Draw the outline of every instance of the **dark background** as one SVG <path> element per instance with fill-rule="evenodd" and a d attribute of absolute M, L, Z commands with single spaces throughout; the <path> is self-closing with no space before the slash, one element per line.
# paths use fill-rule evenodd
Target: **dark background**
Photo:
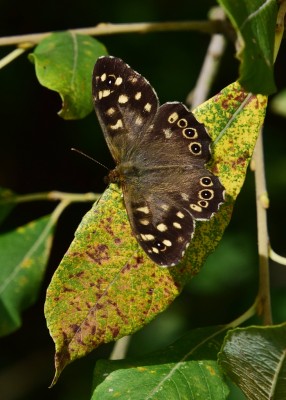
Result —
<path fill-rule="evenodd" d="M 105 169 L 70 151 L 75 146 L 112 169 L 113 164 L 94 113 L 80 121 L 64 121 L 57 114 L 61 106 L 59 95 L 40 86 L 35 76 L 34 68 L 25 54 L 0 71 L 1 90 L 0 94 L 1 110 L 0 185 L 21 194 L 55 190 L 83 193 L 104 191 Z M 203 270 L 188 286 L 170 308 L 132 338 L 129 354 L 135 355 L 163 347 L 173 341 L 189 328 L 228 322 L 237 317 L 252 304 L 257 291 L 258 269 L 255 198 L 253 173 L 249 171 L 245 184 L 235 206 L 233 218 L 216 252 L 210 256 Z M 67 367 L 55 388 L 47 389 L 52 379 L 54 347 L 45 324 L 43 309 L 45 292 L 53 273 L 72 239 L 74 231 L 90 204 L 70 206 L 62 216 L 57 227 L 54 245 L 38 302 L 23 314 L 23 326 L 16 332 L 0 340 L 0 399 L 10 400 L 43 399 L 89 399 L 92 373 L 95 361 L 99 358 L 108 358 L 113 344 L 103 346 L 85 358 Z M 5 36 L 93 26 L 100 22 L 118 23 L 147 21 L 204 20 L 215 1 L 191 2 L 187 0 L 167 1 L 92 1 L 82 0 L 76 4 L 70 1 L 26 2 L 1 0 L 0 35 Z M 112 55 L 121 57 L 150 81 L 158 93 L 161 103 L 174 100 L 183 101 L 194 86 L 209 42 L 209 35 L 194 32 L 162 33 L 119 35 L 98 37 Z M 271 205 L 268 213 L 270 238 L 273 248 L 281 255 L 286 255 L 285 223 L 286 175 L 285 119 L 274 115 L 268 110 L 264 131 L 266 172 Z M 272 297 L 275 323 L 286 320 L 285 273 L 283 267 L 271 264 Z M 2 230 L 6 231 L 52 211 L 55 204 L 34 203 L 17 206 L 3 225 Z M 237 79 L 239 66 L 235 56 L 234 44 L 229 43 L 210 96 Z M 283 43 L 275 68 L 276 83 L 279 91 L 286 86 L 285 62 L 285 43 Z M 1 58 L 14 49 L 8 46 L 0 48 Z"/>

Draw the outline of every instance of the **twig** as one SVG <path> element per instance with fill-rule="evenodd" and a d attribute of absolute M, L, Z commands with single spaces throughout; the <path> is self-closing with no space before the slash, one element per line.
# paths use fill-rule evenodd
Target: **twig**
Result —
<path fill-rule="evenodd" d="M 8 195 L 10 196 L 0 198 L 0 204 L 19 203 L 34 201 L 61 201 L 78 202 L 85 202 L 94 201 L 98 200 L 101 195 L 94 193 L 87 193 L 81 194 L 61 192 L 59 191 L 52 191 L 50 192 L 45 192 L 35 193 L 24 195 Z"/>
<path fill-rule="evenodd" d="M 270 247 L 269 252 L 269 258 L 273 261 L 281 265 L 286 266 L 286 257 L 281 256 L 278 254 Z"/>
<path fill-rule="evenodd" d="M 138 23 L 125 23 L 121 24 L 101 23 L 93 27 L 75 29 L 69 30 L 74 33 L 83 34 L 94 36 L 116 34 L 141 33 L 167 31 L 186 31 L 193 30 L 211 34 L 221 32 L 225 32 L 226 28 L 222 21 L 216 20 L 211 21 L 185 21 L 163 22 L 158 22 L 152 23 L 148 22 Z M 6 37 L 0 38 L 0 46 L 13 45 L 18 45 L 21 43 L 28 43 L 37 44 L 43 39 L 51 34 L 53 32 L 45 32 L 43 33 L 39 33 Z"/>
<path fill-rule="evenodd" d="M 262 130 L 261 131 L 257 141 L 253 157 L 255 169 L 256 204 L 257 214 L 258 249 L 259 259 L 259 288 L 257 302 L 257 309 L 258 315 L 261 315 L 263 320 L 264 325 L 272 325 L 272 317 L 270 295 L 269 268 L 268 252 L 269 240 L 267 226 L 267 219 L 266 210 L 269 205 L 269 201 L 267 193 L 265 174 L 263 151 L 263 147 Z"/>
<path fill-rule="evenodd" d="M 11 52 L 0 60 L 0 69 L 1 69 L 8 64 L 18 57 L 23 54 L 26 50 L 25 48 L 16 48 Z"/>
<path fill-rule="evenodd" d="M 221 58 L 224 52 L 226 45 L 226 41 L 223 35 L 219 34 L 213 34 L 211 38 L 205 58 L 205 59 L 195 86 L 191 93 L 187 96 L 186 103 L 192 107 L 190 108 L 195 108 L 206 100 L 216 76 L 220 65 Z M 225 17 L 223 10 L 216 6 L 213 10 L 211 17 L 216 20 L 223 20 Z"/>
<path fill-rule="evenodd" d="M 111 360 L 115 360 L 124 359 L 126 355 L 128 348 L 130 340 L 130 336 L 126 336 L 124 337 L 123 337 L 116 342 L 109 358 Z"/>

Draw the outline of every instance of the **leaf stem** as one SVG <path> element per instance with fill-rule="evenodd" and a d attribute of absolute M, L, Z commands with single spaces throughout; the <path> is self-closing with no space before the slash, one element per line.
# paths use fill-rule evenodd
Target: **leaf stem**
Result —
<path fill-rule="evenodd" d="M 267 226 L 267 219 L 266 210 L 269 205 L 269 201 L 267 192 L 265 175 L 263 151 L 263 146 L 262 129 L 257 141 L 254 153 L 255 178 L 256 196 L 257 221 L 258 243 L 259 267 L 259 287 L 257 299 L 257 313 L 262 316 L 264 326 L 265 325 L 271 325 L 272 323 L 271 301 L 270 296 L 269 267 L 269 240 Z"/>
<path fill-rule="evenodd" d="M 226 328 L 234 328 L 241 325 L 243 323 L 255 315 L 257 310 L 257 298 L 255 301 L 248 310 L 247 309 L 244 313 L 234 320 L 226 325 Z"/>
<path fill-rule="evenodd" d="M 269 252 L 269 258 L 273 261 L 281 265 L 286 266 L 286 257 L 281 256 L 278 254 L 270 247 Z"/>
<path fill-rule="evenodd" d="M 210 41 L 205 57 L 201 70 L 194 88 L 187 97 L 186 102 L 192 109 L 204 102 L 207 98 L 218 71 L 220 65 L 220 61 L 224 52 L 226 46 L 226 42 L 225 37 L 221 34 L 213 34 Z M 223 10 L 219 7 L 214 7 L 212 11 L 211 18 L 213 20 L 224 20 L 225 16 Z"/>
<path fill-rule="evenodd" d="M 23 54 L 26 50 L 25 48 L 20 48 L 21 47 L 14 49 L 14 50 L 1 59 L 0 60 L 0 69 L 7 65 L 18 57 Z"/>
<path fill-rule="evenodd" d="M 140 33 L 145 33 L 165 31 L 186 31 L 193 30 L 205 33 L 211 33 L 226 32 L 226 27 L 222 20 L 215 20 L 209 21 L 182 21 L 160 22 L 125 23 L 119 24 L 105 23 L 101 23 L 93 27 L 81 28 L 69 30 L 74 33 L 83 34 L 94 36 L 117 34 Z M 30 43 L 34 45 L 38 43 L 43 39 L 51 34 L 53 32 L 46 32 L 42 33 L 38 33 L 5 37 L 0 38 L 0 46 L 13 45 L 18 45 L 22 43 Z"/>
<path fill-rule="evenodd" d="M 57 191 L 52 191 L 50 192 L 43 192 L 24 195 L 14 195 L 5 197 L 0 199 L 0 204 L 15 203 L 20 203 L 34 201 L 60 201 L 65 200 L 70 202 L 68 203 L 75 202 L 84 202 L 95 201 L 99 199 L 101 195 L 99 194 L 89 192 L 84 194 L 70 193 L 63 192 Z"/>
<path fill-rule="evenodd" d="M 131 337 L 129 336 L 125 336 L 121 338 L 114 344 L 114 345 L 113 349 L 109 358 L 111 360 L 115 360 L 124 359 L 126 355 L 130 341 Z"/>

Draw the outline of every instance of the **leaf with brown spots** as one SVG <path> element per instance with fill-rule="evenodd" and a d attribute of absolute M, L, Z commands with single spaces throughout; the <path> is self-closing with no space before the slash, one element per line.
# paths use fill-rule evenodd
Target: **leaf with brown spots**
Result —
<path fill-rule="evenodd" d="M 116 185 L 112 185 L 106 190 L 101 198 L 85 216 L 77 230 L 75 238 L 56 272 L 48 289 L 45 307 L 45 313 L 50 332 L 56 345 L 56 368 L 55 383 L 64 367 L 72 361 L 87 354 L 102 343 L 106 343 L 135 332 L 161 312 L 178 296 L 185 282 L 200 270 L 207 255 L 213 251 L 230 219 L 234 201 L 243 184 L 247 166 L 253 150 L 260 127 L 263 121 L 266 104 L 266 98 L 262 96 L 254 96 L 247 93 L 235 82 L 223 90 L 217 95 L 199 107 L 194 113 L 199 120 L 205 124 L 214 142 L 212 163 L 209 167 L 219 175 L 227 193 L 226 201 L 219 211 L 210 221 L 198 223 L 195 234 L 186 256 L 178 266 L 170 268 L 161 268 L 152 262 L 139 246 L 132 234 L 120 190 Z"/>

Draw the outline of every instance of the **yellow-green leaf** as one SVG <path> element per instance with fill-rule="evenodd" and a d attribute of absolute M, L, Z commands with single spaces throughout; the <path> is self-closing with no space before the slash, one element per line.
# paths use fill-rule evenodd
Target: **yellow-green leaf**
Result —
<path fill-rule="evenodd" d="M 54 33 L 41 41 L 33 53 L 29 55 L 30 60 L 35 64 L 37 78 L 41 84 L 49 89 L 56 91 L 60 94 L 62 101 L 62 108 L 58 115 L 65 119 L 77 119 L 82 118 L 89 114 L 93 108 L 91 97 L 91 77 L 94 64 L 97 58 L 107 53 L 105 47 L 97 40 L 85 35 L 76 34 L 70 31 L 66 32 Z"/>
<path fill-rule="evenodd" d="M 53 277 L 47 293 L 45 312 L 49 329 L 56 345 L 56 371 L 55 382 L 63 368 L 74 359 L 83 356 L 102 343 L 108 342 L 134 332 L 150 321 L 170 304 L 180 292 L 185 282 L 200 270 L 207 255 L 213 251 L 230 219 L 234 201 L 244 181 L 246 171 L 264 115 L 266 104 L 266 97 L 250 95 L 243 90 L 238 83 L 234 83 L 195 110 L 195 114 L 200 121 L 204 122 L 214 141 L 213 161 L 210 168 L 220 176 L 227 193 L 226 201 L 216 216 L 209 221 L 198 223 L 195 234 L 186 256 L 178 266 L 164 269 L 156 265 L 145 255 L 133 236 L 127 217 L 120 189 L 112 184 L 99 200 L 85 216 L 77 230 L 74 240 Z"/>

